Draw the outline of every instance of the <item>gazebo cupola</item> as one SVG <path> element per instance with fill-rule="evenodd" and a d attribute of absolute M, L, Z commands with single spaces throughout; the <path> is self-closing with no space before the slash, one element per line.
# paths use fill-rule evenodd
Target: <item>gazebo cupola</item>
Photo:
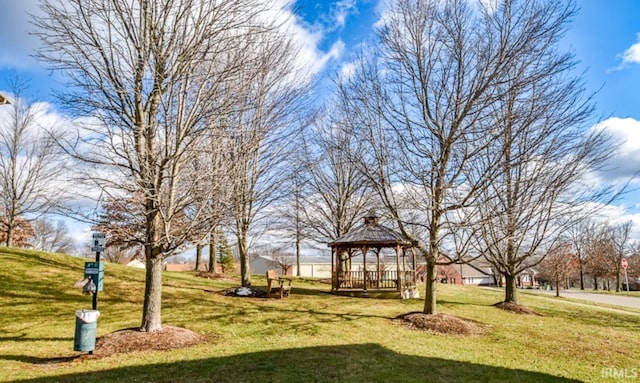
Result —
<path fill-rule="evenodd" d="M 417 297 L 415 263 L 415 257 L 410 240 L 402 234 L 380 224 L 379 217 L 372 213 L 365 217 L 362 225 L 355 228 L 328 244 L 332 251 L 332 292 L 343 291 L 398 290 L 403 298 Z M 394 254 L 393 260 L 389 262 L 388 257 L 384 257 L 385 252 Z M 370 257 L 370 253 L 374 254 L 376 258 Z"/>

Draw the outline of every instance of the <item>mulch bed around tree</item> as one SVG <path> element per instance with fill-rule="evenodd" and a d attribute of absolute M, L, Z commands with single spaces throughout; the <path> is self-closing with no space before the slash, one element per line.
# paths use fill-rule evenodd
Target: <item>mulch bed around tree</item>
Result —
<path fill-rule="evenodd" d="M 407 326 L 408 328 L 437 334 L 450 335 L 477 335 L 485 333 L 490 330 L 491 326 L 470 320 L 457 317 L 445 314 L 427 314 L 420 312 L 412 312 L 400 315 L 393 319 L 395 322 Z"/>
<path fill-rule="evenodd" d="M 106 357 L 114 354 L 138 352 L 143 351 L 158 351 L 185 348 L 206 342 L 208 338 L 192 331 L 184 328 L 169 326 L 163 326 L 162 331 L 156 332 L 142 332 L 137 328 L 126 329 L 118 331 L 102 336 L 97 339 L 93 357 Z"/>
<path fill-rule="evenodd" d="M 534 315 L 542 316 L 542 315 L 527 307 L 516 303 L 510 302 L 500 302 L 495 304 L 494 303 L 494 307 L 507 311 L 519 314 Z"/>

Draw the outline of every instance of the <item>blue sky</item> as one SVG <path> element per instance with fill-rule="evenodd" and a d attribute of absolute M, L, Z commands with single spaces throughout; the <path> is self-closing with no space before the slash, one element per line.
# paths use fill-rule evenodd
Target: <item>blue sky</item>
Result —
<path fill-rule="evenodd" d="M 596 92 L 597 115 L 592 124 L 598 123 L 623 143 L 610 166 L 611 171 L 601 177 L 621 177 L 640 170 L 640 0 L 581 0 L 577 2 L 581 9 L 570 26 L 563 42 L 563 48 L 573 50 L 580 63 L 577 70 L 584 72 L 587 88 Z M 321 1 L 297 0 L 292 8 L 295 12 L 294 29 L 297 39 L 306 47 L 303 56 L 321 77 L 319 83 L 326 86 L 330 78 L 350 62 L 352 55 L 363 41 L 369 42 L 374 39 L 373 28 L 384 8 L 381 0 L 361 0 Z M 52 91 L 58 85 L 44 67 L 29 56 L 38 45 L 37 39 L 29 34 L 31 27 L 28 22 L 27 12 L 37 12 L 37 0 L 0 0 L 0 25 L 3 29 L 0 34 L 0 92 L 7 93 L 7 78 L 16 74 L 31 81 L 31 93 L 40 100 L 51 102 L 52 111 L 58 109 Z M 640 193 L 632 192 L 610 209 L 612 218 L 621 219 L 633 219 L 636 223 L 636 232 L 640 239 Z"/>

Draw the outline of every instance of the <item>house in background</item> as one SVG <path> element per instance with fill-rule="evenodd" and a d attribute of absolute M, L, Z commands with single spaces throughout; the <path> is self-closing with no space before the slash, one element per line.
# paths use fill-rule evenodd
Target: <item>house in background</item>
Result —
<path fill-rule="evenodd" d="M 268 270 L 277 269 L 280 275 L 297 276 L 297 267 L 295 257 L 288 257 L 284 259 L 267 255 L 259 255 L 251 258 L 250 267 L 252 274 L 265 274 Z M 300 260 L 300 276 L 304 277 L 331 278 L 331 258 L 319 256 L 302 256 Z"/>
<path fill-rule="evenodd" d="M 521 288 L 535 288 L 539 287 L 538 273 L 534 268 L 529 267 L 518 275 L 517 280 L 517 286 Z"/>
<path fill-rule="evenodd" d="M 478 286 L 496 286 L 496 280 L 493 269 L 489 263 L 482 259 L 470 259 L 463 263 L 454 263 L 446 265 L 437 265 L 437 280 L 441 283 L 458 284 Z M 419 263 L 416 268 L 419 280 L 424 282 L 426 273 L 426 263 Z M 441 254 L 441 262 L 451 261 L 451 258 Z"/>

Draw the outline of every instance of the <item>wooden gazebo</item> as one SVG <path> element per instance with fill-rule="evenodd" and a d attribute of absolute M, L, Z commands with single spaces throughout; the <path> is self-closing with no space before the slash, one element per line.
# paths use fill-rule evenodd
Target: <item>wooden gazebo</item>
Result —
<path fill-rule="evenodd" d="M 328 244 L 332 251 L 332 291 L 358 291 L 367 292 L 371 290 L 378 291 L 399 291 L 403 299 L 418 297 L 416 286 L 416 264 L 415 255 L 410 240 L 403 235 L 379 224 L 378 216 L 371 214 L 364 218 L 364 225 L 357 227 Z M 392 250 L 395 254 L 394 262 L 384 262 L 380 255 L 386 250 Z M 375 261 L 366 256 L 371 252 L 375 253 Z"/>

